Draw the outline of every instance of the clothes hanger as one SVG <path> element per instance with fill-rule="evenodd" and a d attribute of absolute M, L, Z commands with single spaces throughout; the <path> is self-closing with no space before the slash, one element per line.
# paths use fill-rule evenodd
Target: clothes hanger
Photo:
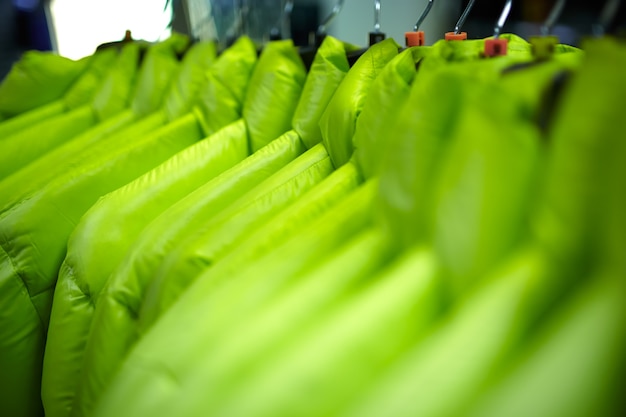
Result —
<path fill-rule="evenodd" d="M 342 10 L 345 0 L 338 0 L 331 12 L 318 27 L 311 46 L 300 49 L 300 55 L 307 69 L 309 69 L 317 50 L 326 36 L 326 30 L 328 26 Z M 380 0 L 375 0 L 375 18 L 374 31 L 369 33 L 370 46 L 385 39 L 385 34 L 380 31 L 380 15 L 381 5 Z M 347 55 L 349 64 L 351 67 L 368 48 L 364 48 L 356 51 L 350 52 Z"/>
<path fill-rule="evenodd" d="M 122 40 L 104 43 L 97 46 L 96 51 L 107 49 L 115 47 L 119 50 L 124 45 L 133 41 L 131 30 L 127 30 L 126 29 L 124 38 Z"/>
<path fill-rule="evenodd" d="M 500 38 L 501 31 L 510 13 L 512 6 L 512 0 L 507 0 L 494 29 L 493 39 L 485 39 L 484 54 L 487 57 L 503 56 L 507 54 L 508 44 L 508 40 Z"/>
<path fill-rule="evenodd" d="M 608 0 L 605 4 L 601 12 L 599 20 L 594 24 L 592 26 L 592 35 L 595 37 L 602 37 L 611 32 L 612 31 L 614 22 L 619 10 L 621 4 L 621 0 Z"/>
<path fill-rule="evenodd" d="M 291 27 L 292 21 L 291 21 L 294 4 L 294 0 L 287 0 L 283 12 L 284 12 L 283 25 L 282 31 L 284 38 L 292 38 Z"/>
<path fill-rule="evenodd" d="M 270 41 L 275 40 L 287 39 L 291 38 L 291 17 L 293 9 L 294 0 L 286 0 L 283 10 L 281 15 L 280 22 L 270 29 L 270 33 L 269 37 Z"/>
<path fill-rule="evenodd" d="M 461 32 L 461 29 L 465 22 L 470 12 L 474 5 L 475 0 L 470 0 L 467 5 L 456 24 L 453 32 L 449 32 L 445 33 L 445 40 L 451 41 L 452 40 L 467 40 L 467 32 Z"/>
<path fill-rule="evenodd" d="M 369 47 L 375 44 L 383 41 L 386 37 L 385 33 L 381 32 L 380 27 L 381 0 L 374 0 L 374 30 L 369 33 Z M 347 56 L 349 64 L 352 67 L 357 60 L 370 48 L 366 47 L 353 52 L 348 53 Z"/>
<path fill-rule="evenodd" d="M 310 68 L 318 49 L 322 43 L 327 34 L 327 27 L 336 17 L 342 9 L 345 2 L 345 0 L 338 0 L 335 4 L 330 13 L 319 25 L 315 33 L 311 33 L 309 41 L 310 45 L 300 48 L 300 56 L 308 71 Z"/>
<path fill-rule="evenodd" d="M 435 0 L 429 0 L 425 9 L 419 18 L 414 26 L 413 32 L 405 32 L 405 43 L 406 47 L 419 46 L 424 46 L 425 42 L 425 35 L 424 31 L 420 31 L 419 29 L 421 25 L 429 14 L 433 4 Z"/>
<path fill-rule="evenodd" d="M 375 11 L 374 16 L 374 30 L 369 33 L 369 47 L 379 42 L 383 41 L 386 37 L 385 33 L 380 31 L 380 20 L 381 4 L 381 0 L 374 0 Z"/>
<path fill-rule="evenodd" d="M 547 18 L 544 22 L 541 27 L 541 33 L 543 36 L 547 36 L 551 35 L 552 30 L 558 19 L 562 13 L 567 0 L 557 0 L 555 4 L 549 14 Z"/>

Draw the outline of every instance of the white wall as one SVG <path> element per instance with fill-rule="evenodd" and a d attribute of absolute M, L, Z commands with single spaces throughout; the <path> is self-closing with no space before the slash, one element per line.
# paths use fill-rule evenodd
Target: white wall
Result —
<path fill-rule="evenodd" d="M 92 54 L 99 44 L 123 39 L 126 29 L 132 30 L 133 38 L 155 41 L 161 38 L 166 38 L 171 34 L 167 26 L 171 18 L 171 8 L 164 10 L 165 0 L 52 0 L 50 7 L 58 51 L 62 55 L 70 58 L 77 59 Z"/>
<path fill-rule="evenodd" d="M 374 22 L 374 0 L 346 0 L 341 12 L 331 24 L 328 29 L 329 34 L 344 41 L 363 46 L 367 46 L 369 39 L 368 33 L 373 30 Z M 386 33 L 387 37 L 393 37 L 400 45 L 404 46 L 404 32 L 412 31 L 416 22 L 428 3 L 428 0 L 381 0 L 381 31 Z M 442 38 L 445 32 L 452 31 L 457 20 L 461 13 L 460 0 L 435 0 L 430 13 L 420 29 L 425 31 L 426 41 L 429 45 Z M 336 4 L 336 0 L 320 0 L 322 5 L 321 12 L 321 19 L 325 18 Z"/>

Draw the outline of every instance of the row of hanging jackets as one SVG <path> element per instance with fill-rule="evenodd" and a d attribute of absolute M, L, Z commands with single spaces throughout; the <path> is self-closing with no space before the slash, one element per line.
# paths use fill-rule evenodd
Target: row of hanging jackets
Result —
<path fill-rule="evenodd" d="M 27 53 L 0 86 L 0 383 L 0 414 L 10 416 L 321 416 L 563 416 L 620 415 L 626 344 L 626 189 L 626 141 L 620 104 L 626 95 L 626 46 L 609 38 L 590 41 L 580 50 L 559 44 L 549 60 L 536 60 L 527 41 L 508 34 L 508 55 L 484 59 L 484 40 L 440 41 L 433 46 L 401 49 L 391 38 L 368 48 L 351 68 L 347 57 L 357 48 L 326 36 L 308 70 L 291 41 L 272 41 L 259 53 L 246 36 L 218 55 L 212 42 L 190 44 L 186 37 L 177 34 L 154 46 L 135 42 L 75 62 L 47 54 Z"/>

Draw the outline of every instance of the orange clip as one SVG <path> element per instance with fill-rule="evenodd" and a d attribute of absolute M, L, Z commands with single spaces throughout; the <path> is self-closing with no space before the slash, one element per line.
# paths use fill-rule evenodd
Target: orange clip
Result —
<path fill-rule="evenodd" d="M 425 44 L 425 35 L 424 31 L 418 31 L 414 32 L 407 32 L 405 33 L 405 37 L 406 47 L 420 46 L 424 46 Z"/>
<path fill-rule="evenodd" d="M 484 47 L 484 55 L 488 57 L 502 56 L 507 54 L 508 44 L 508 40 L 499 38 L 495 39 L 486 39 Z"/>
<path fill-rule="evenodd" d="M 449 41 L 454 40 L 466 40 L 467 38 L 467 33 L 465 32 L 457 33 L 459 34 L 452 32 L 449 32 L 445 33 L 445 40 Z"/>

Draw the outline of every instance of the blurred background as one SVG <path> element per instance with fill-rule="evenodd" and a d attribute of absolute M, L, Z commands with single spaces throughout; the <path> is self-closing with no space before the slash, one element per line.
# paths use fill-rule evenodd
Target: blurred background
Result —
<path fill-rule="evenodd" d="M 0 0 L 0 79 L 4 78 L 11 66 L 25 50 L 33 49 L 54 51 L 65 56 L 76 59 L 92 54 L 99 44 L 123 39 L 126 29 L 131 30 L 133 38 L 154 41 L 168 37 L 172 30 L 188 34 L 195 39 L 216 39 L 223 48 L 244 32 L 260 44 L 275 36 L 291 37 L 297 45 L 309 44 L 318 26 L 331 12 L 339 0 L 294 0 L 290 22 L 284 18 L 285 0 Z M 341 11 L 327 28 L 327 33 L 345 41 L 364 46 L 368 44 L 368 33 L 373 30 L 375 21 L 375 0 L 345 0 Z M 561 42 L 577 46 L 585 36 L 591 35 L 593 25 L 599 20 L 603 7 L 612 1 L 597 1 L 568 0 L 554 30 Z M 404 32 L 412 30 L 417 19 L 427 5 L 429 0 L 380 0 L 380 30 L 400 43 L 404 43 Z M 549 0 L 523 0 L 513 2 L 513 8 L 504 30 L 527 38 L 540 32 L 541 23 L 546 19 L 554 2 Z M 442 38 L 445 32 L 453 30 L 455 23 L 468 2 L 460 0 L 436 0 L 428 17 L 420 29 L 426 31 L 426 43 L 431 44 Z M 483 1 L 477 0 L 463 28 L 471 39 L 489 36 L 505 2 Z M 619 9 L 612 26 L 625 25 L 624 1 L 613 1 Z"/>

